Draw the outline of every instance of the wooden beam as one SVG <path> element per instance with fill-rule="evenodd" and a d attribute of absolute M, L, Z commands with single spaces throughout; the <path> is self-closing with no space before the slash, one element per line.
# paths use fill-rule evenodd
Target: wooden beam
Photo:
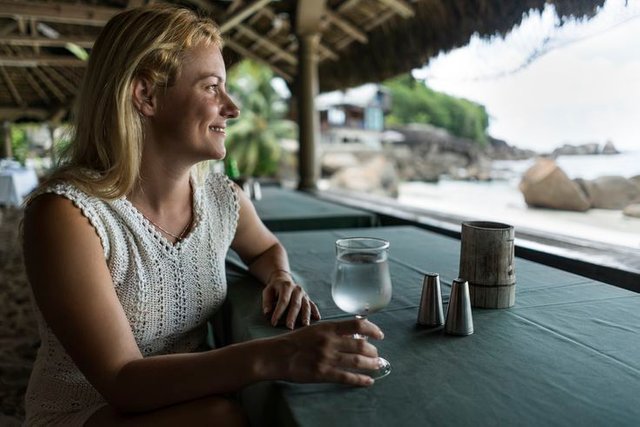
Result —
<path fill-rule="evenodd" d="M 14 56 L 0 55 L 0 66 L 19 67 L 26 67 L 53 66 L 82 67 L 86 66 L 86 61 L 71 57 L 66 58 L 53 55 L 41 55 L 37 56 L 33 55 L 29 56 Z"/>
<path fill-rule="evenodd" d="M 368 32 L 380 25 L 392 17 L 396 16 L 396 11 L 392 9 L 388 9 L 375 18 L 367 22 L 364 26 L 364 30 Z M 343 49 L 349 45 L 354 41 L 352 38 L 346 37 L 344 39 L 339 41 L 340 42 L 335 43 L 335 47 L 339 50 Z"/>
<path fill-rule="evenodd" d="M 31 2 L 23 1 L 17 2 L 6 0 L 0 0 L 0 17 L 6 17 L 15 19 L 30 18 L 40 21 L 95 26 L 104 26 L 109 19 L 118 13 L 124 9 L 92 6 L 85 6 L 76 4 Z"/>
<path fill-rule="evenodd" d="M 392 9 L 400 15 L 405 18 L 412 18 L 415 14 L 415 10 L 407 3 L 403 0 L 377 0 Z"/>
<path fill-rule="evenodd" d="M 337 10 L 340 12 L 344 12 L 349 10 L 353 8 L 358 5 L 359 2 L 360 4 L 360 0 L 347 0 L 339 6 Z"/>
<path fill-rule="evenodd" d="M 31 74 L 28 68 L 24 70 L 24 75 L 28 83 L 31 87 L 46 104 L 50 104 L 51 100 L 46 93 L 40 86 L 33 76 Z"/>
<path fill-rule="evenodd" d="M 339 57 L 335 52 L 324 45 L 323 44 L 318 42 L 317 46 L 318 48 L 319 53 L 322 57 L 322 59 L 326 58 L 330 58 L 331 60 L 335 61 L 339 59 Z"/>
<path fill-rule="evenodd" d="M 3 36 L 9 34 L 13 32 L 17 29 L 17 24 L 15 21 L 11 21 L 5 25 L 1 28 L 0 29 L 0 36 Z"/>
<path fill-rule="evenodd" d="M 229 5 L 227 9 L 228 13 L 231 13 L 236 10 L 242 5 L 243 1 L 244 0 L 231 0 L 231 4 Z"/>
<path fill-rule="evenodd" d="M 24 108 L 0 108 L 0 120 L 7 121 L 14 121 L 21 118 L 32 118 L 38 120 L 46 120 L 50 112 L 46 109 Z"/>
<path fill-rule="evenodd" d="M 284 48 L 284 52 L 290 53 L 295 52 L 298 47 L 298 43 L 297 39 L 295 39 L 290 42 L 288 46 Z M 279 61 L 280 57 L 279 53 L 275 53 L 269 58 L 269 62 L 274 62 Z"/>
<path fill-rule="evenodd" d="M 260 9 L 267 5 L 272 0 L 256 0 L 236 12 L 231 16 L 225 19 L 225 22 L 220 25 L 220 30 L 222 34 L 227 32 L 234 28 L 243 21 Z"/>
<path fill-rule="evenodd" d="M 74 37 L 61 37 L 57 39 L 52 39 L 44 37 L 13 36 L 0 36 L 0 43 L 15 46 L 29 46 L 52 47 L 65 47 L 67 43 L 73 43 L 84 48 L 91 48 L 94 42 L 94 38 L 90 37 L 72 36 Z"/>
<path fill-rule="evenodd" d="M 369 31 L 376 27 L 380 25 L 387 20 L 395 16 L 395 11 L 391 10 L 387 10 L 387 11 L 380 15 L 379 17 L 372 21 L 367 22 L 365 26 L 365 30 Z"/>
<path fill-rule="evenodd" d="M 237 24 L 236 29 L 239 33 L 247 36 L 266 47 L 275 53 L 278 53 L 280 57 L 290 64 L 295 66 L 297 63 L 297 58 L 293 55 L 286 51 L 276 44 L 270 41 L 265 39 L 250 28 L 245 26 L 241 24 Z"/>
<path fill-rule="evenodd" d="M 37 37 L 37 33 L 36 22 L 33 18 L 29 20 L 30 26 L 30 36 L 33 37 Z M 34 55 L 38 55 L 41 53 L 40 50 L 40 46 L 36 45 L 33 45 L 32 47 Z"/>
<path fill-rule="evenodd" d="M 227 39 L 224 44 L 237 52 L 241 55 L 262 63 L 268 66 L 275 72 L 289 82 L 293 82 L 293 77 L 288 73 L 259 56 L 253 52 L 245 48 L 231 39 Z"/>
<path fill-rule="evenodd" d="M 51 67 L 40 67 L 42 71 L 46 73 L 49 77 L 61 86 L 68 92 L 73 94 L 77 93 L 77 85 L 71 83 L 62 76 L 58 71 Z"/>
<path fill-rule="evenodd" d="M 339 59 L 339 56 L 335 52 L 335 51 L 320 42 L 318 45 L 319 51 L 323 58 L 321 59 L 329 58 L 335 61 Z M 282 52 L 277 52 L 274 53 L 269 59 L 270 62 L 274 62 L 278 60 L 282 57 L 280 53 L 283 52 L 287 53 L 294 52 L 298 47 L 298 43 L 296 39 L 285 48 L 280 48 Z M 270 7 L 265 7 L 262 11 L 266 14 L 272 19 L 274 19 L 276 15 Z M 291 24 L 287 26 L 291 29 Z M 293 59 L 296 57 L 292 55 Z"/>
<path fill-rule="evenodd" d="M 26 107 L 26 104 L 15 87 L 9 75 L 6 71 L 4 67 L 0 66 L 0 74 L 3 78 L 16 104 L 22 108 Z"/>
<path fill-rule="evenodd" d="M 328 9 L 327 8 L 325 15 L 330 23 L 334 25 L 353 38 L 364 44 L 368 43 L 368 38 L 365 33 L 358 29 L 355 25 Z"/>
<path fill-rule="evenodd" d="M 189 3 L 195 6 L 201 10 L 206 11 L 213 14 L 214 12 L 218 12 L 210 3 L 208 0 L 185 0 Z M 149 3 L 154 3 L 157 1 L 153 0 L 150 0 Z M 216 18 L 216 16 L 213 17 Z M 217 23 L 217 18 L 216 21 Z"/>
<path fill-rule="evenodd" d="M 39 78 L 61 103 L 65 103 L 66 99 L 64 95 L 52 81 L 38 68 L 32 68 L 33 73 Z"/>
<path fill-rule="evenodd" d="M 60 107 L 51 114 L 49 118 L 49 122 L 54 125 L 59 125 L 62 119 L 67 114 L 68 110 L 68 109 L 64 107 Z M 53 131 L 52 134 L 52 141 L 54 140 L 53 135 Z M 52 147 L 53 149 L 53 144 Z"/>

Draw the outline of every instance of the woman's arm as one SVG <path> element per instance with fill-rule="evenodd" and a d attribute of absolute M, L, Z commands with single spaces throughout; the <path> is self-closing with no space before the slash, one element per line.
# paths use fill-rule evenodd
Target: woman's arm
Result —
<path fill-rule="evenodd" d="M 143 358 L 138 348 L 123 309 L 118 299 L 103 253 L 99 238 L 88 221 L 69 200 L 53 195 L 44 195 L 35 199 L 26 211 L 24 227 L 24 251 L 26 268 L 36 301 L 47 323 L 75 363 L 88 380 L 116 410 L 125 413 L 146 411 L 206 396 L 237 391 L 249 384 L 266 379 L 283 379 L 293 381 L 330 381 L 358 385 L 371 384 L 370 378 L 345 371 L 349 367 L 374 367 L 377 362 L 376 348 L 362 340 L 354 340 L 344 335 L 359 332 L 377 338 L 383 337 L 380 329 L 368 322 L 327 322 L 274 338 L 252 341 L 202 353 L 166 355 Z"/>
<path fill-rule="evenodd" d="M 292 330 L 298 317 L 302 324 L 309 325 L 311 319 L 320 320 L 320 314 L 318 308 L 310 299 L 302 287 L 296 283 L 291 275 L 287 253 L 276 237 L 267 229 L 259 218 L 253 205 L 244 192 L 236 186 L 240 208 L 238 224 L 235 236 L 231 246 L 248 266 L 251 273 L 266 286 L 263 292 L 263 314 L 271 314 L 271 323 L 275 326 L 286 311 L 285 325 Z"/>

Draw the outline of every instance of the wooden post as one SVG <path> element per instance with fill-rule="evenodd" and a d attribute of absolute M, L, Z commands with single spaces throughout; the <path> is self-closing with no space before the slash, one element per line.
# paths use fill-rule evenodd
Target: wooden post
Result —
<path fill-rule="evenodd" d="M 319 114 L 315 109 L 314 101 L 317 94 L 319 85 L 318 76 L 318 47 L 320 39 L 319 31 L 325 9 L 325 0 L 298 0 L 297 4 L 295 25 L 296 35 L 299 42 L 297 80 L 299 139 L 298 166 L 300 178 L 298 188 L 302 190 L 309 190 L 316 189 L 319 176 L 319 163 L 317 157 L 318 146 L 320 138 L 319 119 Z"/>
<path fill-rule="evenodd" d="M 300 178 L 298 187 L 303 190 L 315 189 L 319 174 L 317 156 L 319 137 L 319 125 L 318 114 L 315 110 L 314 101 L 318 91 L 317 58 L 316 50 L 319 36 L 315 34 L 311 35 L 298 36 L 300 57 L 298 71 L 298 91 L 299 97 L 298 101 L 299 145 L 299 161 L 298 165 Z"/>
<path fill-rule="evenodd" d="M 460 264 L 459 273 L 460 278 L 468 281 L 472 306 L 486 308 L 507 308 L 513 306 L 515 302 L 515 287 L 514 246 L 514 227 L 509 225 L 493 222 L 467 222 L 462 224 Z"/>

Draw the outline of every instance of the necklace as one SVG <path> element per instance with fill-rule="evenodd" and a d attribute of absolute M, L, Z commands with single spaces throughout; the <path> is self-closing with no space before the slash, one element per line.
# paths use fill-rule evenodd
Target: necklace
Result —
<path fill-rule="evenodd" d="M 182 240 L 184 238 L 185 234 L 191 225 L 193 221 L 193 215 L 191 215 L 189 221 L 179 235 L 176 235 L 170 232 L 165 229 L 145 215 L 141 210 L 140 212 L 145 219 L 146 219 L 153 225 L 158 229 L 168 235 L 174 238 L 178 241 Z"/>

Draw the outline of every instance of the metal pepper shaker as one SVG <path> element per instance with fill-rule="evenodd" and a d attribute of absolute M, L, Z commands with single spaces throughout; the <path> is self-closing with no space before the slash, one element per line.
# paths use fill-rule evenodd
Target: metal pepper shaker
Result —
<path fill-rule="evenodd" d="M 444 322 L 442 299 L 439 275 L 436 273 L 425 273 L 423 280 L 423 286 L 417 322 L 421 326 L 435 327 L 442 326 Z"/>
<path fill-rule="evenodd" d="M 445 333 L 464 336 L 473 334 L 474 331 L 468 281 L 459 278 L 453 280 L 448 306 L 445 327 Z"/>

